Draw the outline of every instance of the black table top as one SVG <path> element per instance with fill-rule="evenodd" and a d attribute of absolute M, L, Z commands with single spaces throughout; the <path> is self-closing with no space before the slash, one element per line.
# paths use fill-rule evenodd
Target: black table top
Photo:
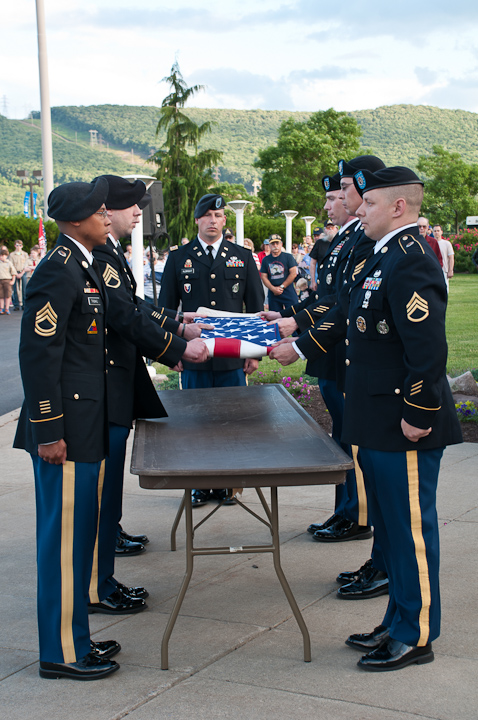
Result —
<path fill-rule="evenodd" d="M 163 391 L 159 394 L 168 414 L 167 418 L 137 421 L 131 465 L 131 473 L 140 475 L 140 486 L 146 488 L 216 488 L 262 487 L 319 484 L 334 484 L 344 482 L 346 471 L 354 466 L 352 460 L 304 410 L 284 388 L 278 385 L 255 385 L 248 387 L 237 387 Z"/>

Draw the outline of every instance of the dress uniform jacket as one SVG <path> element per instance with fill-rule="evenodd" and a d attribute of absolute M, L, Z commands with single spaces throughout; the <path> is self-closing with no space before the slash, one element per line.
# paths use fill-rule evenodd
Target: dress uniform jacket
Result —
<path fill-rule="evenodd" d="M 258 312 L 263 309 L 264 296 L 259 274 L 252 253 L 248 250 L 223 239 L 212 265 L 197 238 L 190 243 L 170 252 L 163 274 L 159 302 L 170 308 L 177 308 L 181 301 L 183 311 L 195 311 L 201 306 L 237 313 L 246 312 Z M 226 371 L 242 368 L 244 360 L 214 358 L 205 363 L 199 364 L 183 363 L 186 370 L 203 370 Z"/>
<path fill-rule="evenodd" d="M 445 318 L 447 294 L 442 271 L 429 247 L 418 239 L 418 229 L 408 228 L 392 237 L 380 251 L 370 257 L 349 288 L 349 307 L 347 337 L 346 380 L 345 390 L 346 400 L 343 434 L 344 441 L 364 447 L 388 452 L 433 449 L 463 441 L 445 371 L 447 351 L 445 337 Z M 400 424 L 403 417 L 412 426 L 426 429 L 431 426 L 432 432 L 414 444 L 403 435 Z"/>
<path fill-rule="evenodd" d="M 352 251 L 356 242 L 364 234 L 359 221 L 348 226 L 343 233 L 338 233 L 332 242 L 328 252 L 320 265 L 317 283 L 317 292 L 312 295 L 311 302 L 306 306 L 302 307 L 294 306 L 293 314 L 300 332 L 304 332 L 308 328 L 317 323 L 328 310 L 336 304 L 343 279 L 343 275 Z M 307 373 L 318 378 L 333 380 L 337 380 L 337 365 L 344 356 L 343 345 L 335 345 L 326 353 L 317 354 L 312 358 L 308 359 Z"/>
<path fill-rule="evenodd" d="M 77 462 L 98 462 L 106 456 L 108 440 L 106 406 L 105 361 L 105 317 L 107 298 L 103 284 L 77 245 L 61 233 L 57 244 L 38 266 L 27 287 L 26 306 L 22 320 L 20 347 L 20 366 L 25 396 L 14 445 L 36 455 L 38 445 L 64 439 L 67 445 L 67 460 Z"/>
<path fill-rule="evenodd" d="M 94 255 L 100 266 L 109 299 L 108 321 L 107 325 L 108 409 L 110 422 L 130 428 L 134 419 L 140 417 L 164 417 L 166 413 L 158 397 L 142 358 L 144 356 L 172 366 L 178 362 L 186 347 L 186 341 L 175 334 L 179 325 L 174 319 L 176 312 L 169 311 L 169 318 L 164 308 L 158 308 L 136 297 L 136 283 L 120 247 L 115 248 L 109 237 L 106 245 L 94 248 Z"/>

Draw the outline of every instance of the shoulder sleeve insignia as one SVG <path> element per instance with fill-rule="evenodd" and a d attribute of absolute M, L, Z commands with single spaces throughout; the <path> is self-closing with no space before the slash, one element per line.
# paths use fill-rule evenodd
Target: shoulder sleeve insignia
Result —
<path fill-rule="evenodd" d="M 71 255 L 71 250 L 64 246 L 59 246 L 54 248 L 50 254 L 48 260 L 54 259 L 65 264 L 67 263 Z"/>
<path fill-rule="evenodd" d="M 353 271 L 352 274 L 352 281 L 355 281 L 356 276 L 358 276 L 362 270 L 365 264 L 366 260 L 367 259 L 365 259 L 355 266 Z"/>
<path fill-rule="evenodd" d="M 116 270 L 112 266 L 107 263 L 103 274 L 103 278 L 106 286 L 115 289 L 119 287 L 121 283 L 120 278 Z"/>
<path fill-rule="evenodd" d="M 49 337 L 55 335 L 57 327 L 57 322 L 58 318 L 49 301 L 46 305 L 37 312 L 35 318 L 35 327 L 34 329 L 35 333 L 43 337 Z"/>
<path fill-rule="evenodd" d="M 412 322 L 420 322 L 426 319 L 429 315 L 429 309 L 428 302 L 424 299 L 419 296 L 415 291 L 406 306 L 408 320 Z"/>

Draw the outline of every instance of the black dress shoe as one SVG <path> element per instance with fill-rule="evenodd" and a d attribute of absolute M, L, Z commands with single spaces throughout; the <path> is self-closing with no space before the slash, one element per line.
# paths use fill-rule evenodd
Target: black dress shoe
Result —
<path fill-rule="evenodd" d="M 79 680 L 95 680 L 109 675 L 120 668 L 118 663 L 107 658 L 99 657 L 94 653 L 89 653 L 85 657 L 74 663 L 53 663 L 40 661 L 39 673 L 41 678 L 50 679 L 68 678 Z"/>
<path fill-rule="evenodd" d="M 348 584 L 355 581 L 359 577 L 366 571 L 369 566 L 372 566 L 372 559 L 370 559 L 356 571 L 346 571 L 342 572 L 337 576 L 336 581 L 341 584 Z"/>
<path fill-rule="evenodd" d="M 120 644 L 117 642 L 112 640 L 108 641 L 96 641 L 90 640 L 91 648 L 91 653 L 101 658 L 110 658 L 114 656 L 120 652 L 121 648 Z"/>
<path fill-rule="evenodd" d="M 128 597 L 145 599 L 149 597 L 149 592 L 145 588 L 140 586 L 134 587 L 128 587 L 118 582 L 117 583 L 117 588 L 121 590 L 122 593 L 130 596 Z"/>
<path fill-rule="evenodd" d="M 375 650 L 362 657 L 357 664 L 361 669 L 369 671 L 388 671 L 401 669 L 411 664 L 423 664 L 431 662 L 435 659 L 431 643 L 421 647 L 411 646 L 391 638 L 387 639 Z"/>
<path fill-rule="evenodd" d="M 371 562 L 367 563 L 363 566 L 363 570 L 356 579 L 351 583 L 344 585 L 337 590 L 337 596 L 342 599 L 353 600 L 367 599 L 377 597 L 388 594 L 389 586 L 388 577 L 386 573 L 375 568 Z"/>
<path fill-rule="evenodd" d="M 88 604 L 88 614 L 99 613 L 115 615 L 131 614 L 140 612 L 147 608 L 147 605 L 143 599 L 139 598 L 135 598 L 123 593 L 120 589 L 116 589 L 112 594 L 100 602 Z"/>
<path fill-rule="evenodd" d="M 379 625 L 370 633 L 354 634 L 350 635 L 348 639 L 345 642 L 348 646 L 362 651 L 369 652 L 379 647 L 383 641 L 389 638 L 389 628 L 383 625 Z"/>
<path fill-rule="evenodd" d="M 211 493 L 211 498 L 224 505 L 232 505 L 236 504 L 235 498 L 229 495 L 229 491 L 226 489 L 214 489 L 210 491 Z"/>
<path fill-rule="evenodd" d="M 116 539 L 115 554 L 117 556 L 133 556 L 138 555 L 144 552 L 145 548 L 143 544 L 138 542 L 133 542 L 122 537 L 118 534 Z"/>
<path fill-rule="evenodd" d="M 334 514 L 327 519 L 327 520 L 322 523 L 314 523 L 309 526 L 306 531 L 313 535 L 316 531 L 325 529 L 339 520 L 343 516 L 337 515 L 335 512 Z"/>
<path fill-rule="evenodd" d="M 119 528 L 118 532 L 119 536 L 126 540 L 135 543 L 140 543 L 144 545 L 149 544 L 149 539 L 145 534 L 133 535 L 129 534 L 123 530 L 122 526 L 119 524 Z"/>
<path fill-rule="evenodd" d="M 192 507 L 198 507 L 203 505 L 207 503 L 211 499 L 210 496 L 211 490 L 198 490 L 194 489 L 196 490 L 192 490 Z"/>
<path fill-rule="evenodd" d="M 353 540 L 364 540 L 372 537 L 373 533 L 370 526 L 361 526 L 356 523 L 345 518 L 340 518 L 339 520 L 325 529 L 316 531 L 312 536 L 314 540 L 321 542 L 339 542 Z"/>

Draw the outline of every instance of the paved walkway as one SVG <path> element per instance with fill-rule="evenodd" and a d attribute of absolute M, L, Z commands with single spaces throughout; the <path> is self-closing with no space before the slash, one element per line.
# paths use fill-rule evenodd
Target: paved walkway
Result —
<path fill-rule="evenodd" d="M 0 715 L 7 720 L 158 720 L 217 720 L 270 720 L 414 720 L 426 718 L 445 720 L 476 720 L 478 713 L 477 573 L 478 499 L 478 444 L 465 444 L 447 449 L 442 465 L 438 497 L 442 553 L 443 633 L 434 644 L 436 662 L 391 673 L 363 673 L 355 667 L 359 654 L 343 644 L 349 633 L 368 631 L 381 621 L 387 598 L 349 602 L 335 598 L 337 572 L 358 568 L 370 555 L 370 541 L 350 542 L 327 546 L 311 541 L 304 528 L 311 522 L 327 518 L 334 504 L 332 487 L 284 488 L 279 491 L 283 567 L 312 635 L 312 664 L 302 662 L 302 638 L 272 568 L 272 559 L 269 555 L 198 557 L 191 585 L 170 642 L 170 671 L 160 670 L 160 639 L 184 571 L 183 525 L 179 528 L 177 553 L 169 552 L 169 530 L 182 494 L 177 491 L 147 491 L 139 488 L 136 476 L 125 478 L 124 527 L 131 532 L 147 532 L 151 541 L 144 555 L 117 560 L 117 576 L 124 584 L 145 584 L 150 592 L 147 612 L 115 619 L 105 615 L 91 615 L 91 630 L 96 639 L 117 639 L 121 644 L 120 671 L 109 678 L 92 683 L 40 680 L 38 671 L 35 589 L 35 526 L 33 476 L 28 454 L 11 449 L 16 413 L 0 417 L 0 556 L 1 560 Z M 233 545 L 267 540 L 265 528 L 239 508 L 227 507 L 216 514 L 213 522 L 198 531 L 198 537 Z M 252 489 L 243 494 L 258 509 L 259 504 Z M 206 509 L 197 509 L 198 518 Z"/>

